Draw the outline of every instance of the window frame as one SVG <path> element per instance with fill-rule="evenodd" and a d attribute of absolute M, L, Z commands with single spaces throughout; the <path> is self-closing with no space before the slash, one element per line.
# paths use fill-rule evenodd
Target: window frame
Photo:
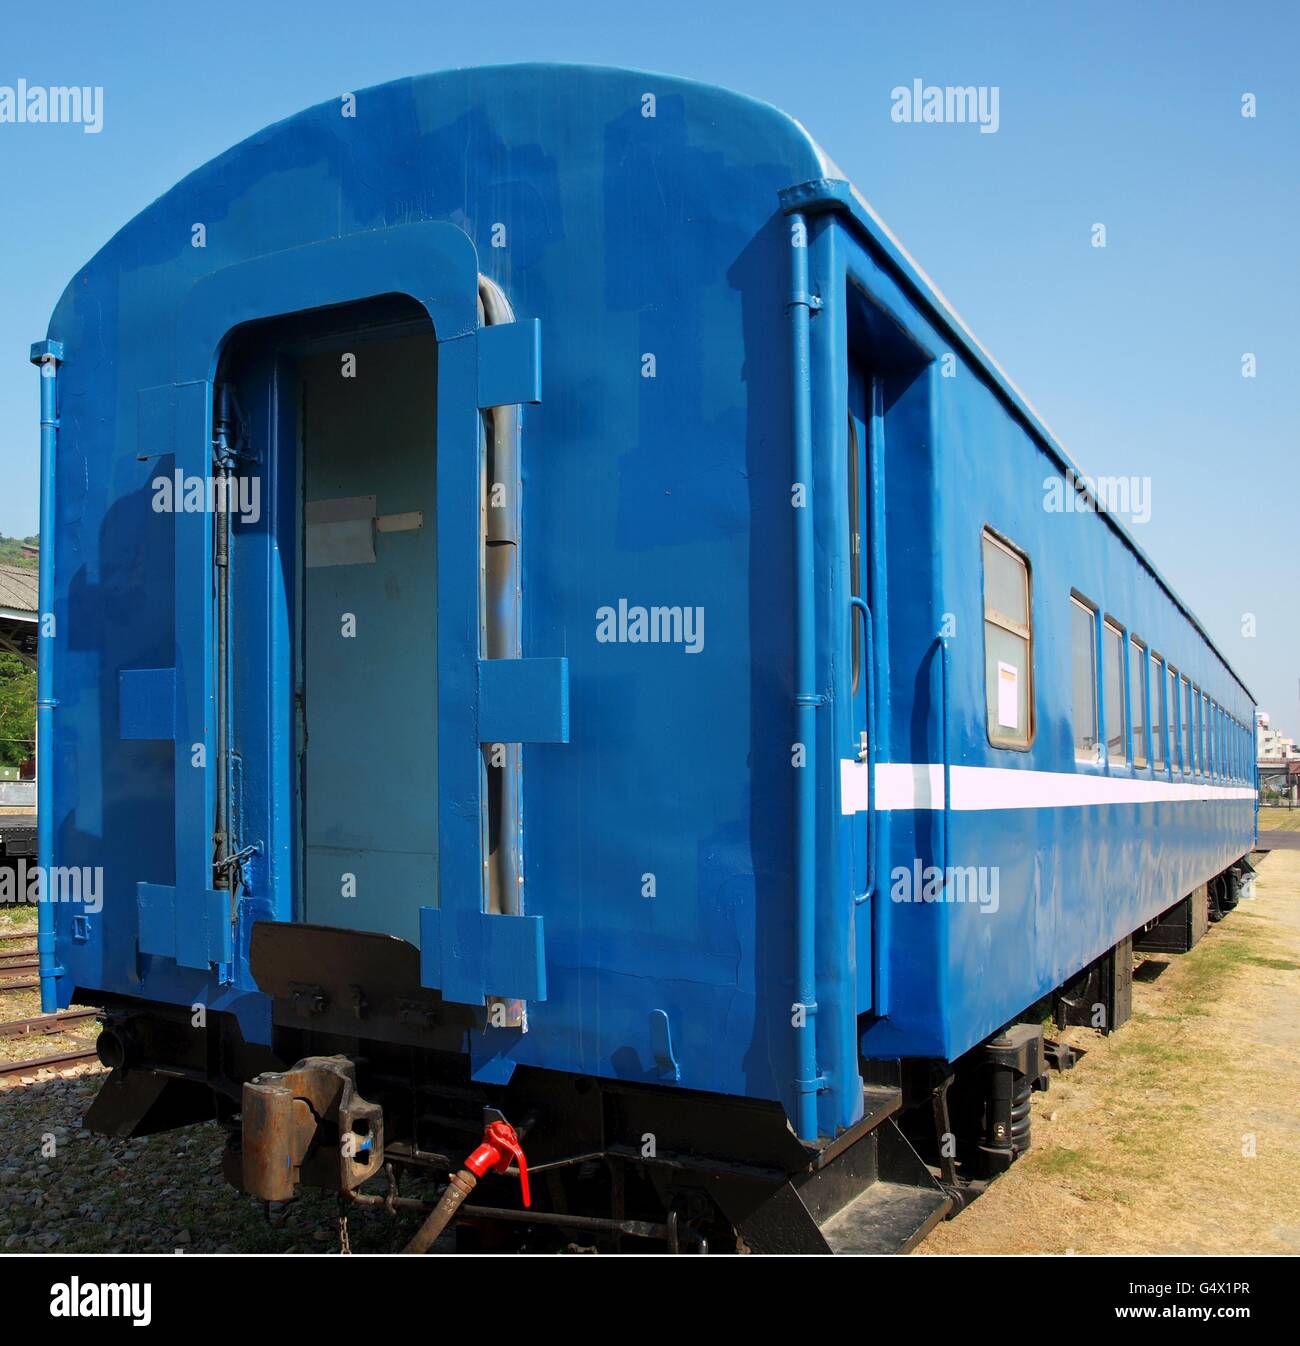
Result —
<path fill-rule="evenodd" d="M 1182 763 L 1183 755 L 1181 731 L 1180 675 L 1177 667 L 1166 661 L 1166 701 L 1170 740 L 1170 759 L 1169 764 L 1171 780 L 1183 773 Z M 1168 684 L 1172 681 L 1172 698 Z M 1172 707 L 1168 704 L 1172 700 Z"/>
<path fill-rule="evenodd" d="M 1037 720 L 1035 709 L 1036 681 L 1034 671 L 1035 649 L 1033 631 L 1033 568 L 1028 554 L 986 522 L 980 532 L 980 570 L 983 650 L 985 679 L 985 726 L 987 740 L 991 746 L 1004 750 L 1030 752 L 1036 738 Z M 1026 642 L 1026 734 L 1024 738 L 1008 738 L 994 734 L 987 711 L 988 651 L 987 627 L 989 623 Z M 985 539 L 1023 566 L 1025 582 L 1025 609 L 1028 622 L 1023 626 L 1009 615 L 990 606 L 986 595 L 984 549 Z"/>
<path fill-rule="evenodd" d="M 1112 617 L 1103 615 L 1101 624 L 1100 647 L 1100 688 L 1102 705 L 1100 731 L 1103 736 L 1104 749 L 1102 761 L 1106 768 L 1131 765 L 1130 736 L 1131 725 L 1128 702 L 1128 672 L 1126 664 L 1127 630 Z M 1119 671 L 1119 699 L 1123 722 L 1120 736 L 1119 757 L 1112 757 L 1109 746 L 1112 727 L 1107 716 L 1108 700 L 1105 695 L 1106 679 L 1106 634 L 1108 630 L 1118 638 L 1120 664 Z"/>
<path fill-rule="evenodd" d="M 1188 710 L 1187 723 L 1191 725 L 1192 743 L 1191 759 L 1192 765 L 1192 775 L 1203 775 L 1206 762 L 1204 758 L 1204 748 L 1200 734 L 1200 684 L 1187 679 L 1187 699 L 1192 702 Z"/>
<path fill-rule="evenodd" d="M 1149 769 L 1151 761 L 1148 689 L 1149 681 L 1148 671 L 1149 649 L 1145 642 L 1129 632 L 1126 643 L 1126 681 L 1129 691 L 1128 702 L 1130 757 L 1131 765 L 1136 769 Z M 1136 650 L 1140 674 L 1140 686 L 1136 689 L 1132 688 L 1133 655 Z M 1140 731 L 1133 713 L 1134 706 L 1140 706 L 1142 713 Z"/>
<path fill-rule="evenodd" d="M 1212 762 L 1210 754 L 1211 739 L 1209 725 L 1209 715 L 1210 705 L 1208 693 L 1202 687 L 1200 691 L 1201 703 L 1200 707 L 1201 747 L 1201 774 L 1208 779 L 1212 774 Z"/>
<path fill-rule="evenodd" d="M 1168 727 L 1165 722 L 1164 707 L 1166 688 L 1166 678 L 1165 663 L 1163 657 L 1153 650 L 1148 649 L 1148 660 L 1156 672 L 1150 680 L 1156 691 L 1148 708 L 1150 721 L 1149 730 L 1151 753 L 1150 765 L 1153 772 L 1158 771 L 1162 773 L 1166 770 L 1166 749 L 1165 735 Z M 1159 744 L 1160 762 L 1156 761 L 1157 744 Z M 1159 735 L 1155 721 L 1160 720 Z"/>
<path fill-rule="evenodd" d="M 1182 775 L 1187 776 L 1194 775 L 1194 748 L 1195 742 L 1193 730 L 1193 686 L 1187 675 L 1180 675 L 1180 702 L 1182 706 L 1182 737 L 1181 741 Z"/>
<path fill-rule="evenodd" d="M 1101 739 L 1102 730 L 1100 697 L 1100 661 L 1098 645 L 1098 627 L 1100 609 L 1078 591 L 1072 589 L 1069 596 L 1071 607 L 1070 613 L 1071 715 L 1070 720 L 1072 748 L 1076 765 L 1102 766 L 1104 758 L 1100 751 L 1103 745 Z M 1085 613 L 1089 619 L 1091 636 L 1091 663 L 1094 742 L 1090 755 L 1081 755 L 1079 747 L 1079 737 L 1073 717 L 1074 703 L 1074 606 Z"/>

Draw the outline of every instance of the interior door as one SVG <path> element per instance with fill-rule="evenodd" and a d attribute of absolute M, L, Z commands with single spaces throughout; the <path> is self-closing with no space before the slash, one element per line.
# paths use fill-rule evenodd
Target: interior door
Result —
<path fill-rule="evenodd" d="M 301 686 L 303 874 L 303 918 L 311 923 L 392 934 L 418 944 L 420 906 L 434 903 L 438 885 L 438 639 L 436 522 L 437 343 L 430 332 L 362 342 L 350 340 L 301 358 L 299 430 L 304 521 Z"/>

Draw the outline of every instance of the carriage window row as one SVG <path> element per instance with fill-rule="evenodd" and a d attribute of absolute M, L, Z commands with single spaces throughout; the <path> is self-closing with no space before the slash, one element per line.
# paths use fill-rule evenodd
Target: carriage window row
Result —
<path fill-rule="evenodd" d="M 1104 759 L 1112 764 L 1154 769 L 1169 774 L 1248 782 L 1251 778 L 1253 744 L 1249 730 L 1174 666 L 1079 595 L 1070 596 L 1072 688 L 1072 719 L 1076 759 L 1094 764 L 1103 760 L 1102 734 L 1105 740 Z"/>
<path fill-rule="evenodd" d="M 1075 757 L 1082 761 L 1152 769 L 1173 776 L 1199 776 L 1245 782 L 1252 779 L 1253 743 L 1251 732 L 1143 640 L 1104 614 L 1080 594 L 1070 595 L 1072 710 Z M 986 723 L 989 742 L 997 747 L 1027 750 L 1034 735 L 1034 706 L 1031 572 L 1027 555 L 988 527 L 982 533 Z"/>

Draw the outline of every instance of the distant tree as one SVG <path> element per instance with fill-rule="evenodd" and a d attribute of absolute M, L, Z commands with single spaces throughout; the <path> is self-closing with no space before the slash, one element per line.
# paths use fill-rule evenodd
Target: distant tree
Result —
<path fill-rule="evenodd" d="M 9 653 L 0 653 L 0 765 L 18 767 L 34 753 L 36 684 L 36 673 L 26 668 L 18 657 Z"/>
<path fill-rule="evenodd" d="M 24 545 L 35 547 L 39 545 L 39 536 L 34 536 L 23 539 L 10 538 L 0 533 L 0 564 L 35 569 L 38 565 L 38 558 L 24 551 Z"/>

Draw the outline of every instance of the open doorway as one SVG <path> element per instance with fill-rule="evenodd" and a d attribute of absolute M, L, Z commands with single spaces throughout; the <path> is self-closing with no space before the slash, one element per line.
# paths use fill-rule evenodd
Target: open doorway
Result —
<path fill-rule="evenodd" d="M 302 510 L 301 591 L 298 680 L 303 919 L 311 923 L 382 932 L 418 942 L 419 906 L 437 904 L 437 796 L 436 420 L 437 344 L 431 331 L 358 340 L 351 338 L 302 354 L 297 361 L 298 444 Z"/>

